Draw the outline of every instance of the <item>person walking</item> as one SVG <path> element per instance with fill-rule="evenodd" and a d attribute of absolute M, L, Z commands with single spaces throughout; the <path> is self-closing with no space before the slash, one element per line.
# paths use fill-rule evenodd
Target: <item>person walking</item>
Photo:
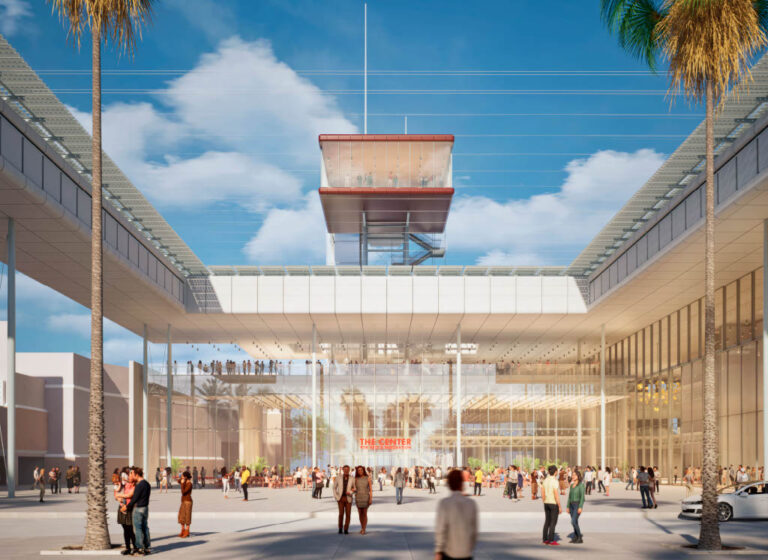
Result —
<path fill-rule="evenodd" d="M 383 490 L 384 481 L 386 477 L 386 472 L 385 468 L 382 467 L 379 473 L 378 474 L 377 478 L 380 490 L 381 493 Z"/>
<path fill-rule="evenodd" d="M 350 469 L 349 465 L 343 465 L 341 474 L 337 474 L 333 486 L 333 495 L 337 502 L 339 512 L 338 519 L 338 530 L 339 534 L 348 534 L 351 519 L 352 495 L 354 492 L 354 480 L 350 475 Z"/>
<path fill-rule="evenodd" d="M 74 486 L 75 494 L 79 494 L 79 492 L 81 484 L 81 474 L 79 466 L 75 466 L 74 468 L 73 477 L 73 482 Z"/>
<path fill-rule="evenodd" d="M 181 490 L 181 501 L 178 516 L 178 522 L 181 526 L 180 538 L 186 538 L 190 536 L 190 529 L 192 513 L 193 501 L 191 496 L 194 484 L 191 480 L 192 476 L 189 471 L 185 471 L 182 475 L 180 484 Z"/>
<path fill-rule="evenodd" d="M 649 485 L 649 475 L 644 466 L 640 466 L 637 475 L 637 483 L 640 491 L 643 509 L 647 509 L 652 507 Z"/>
<path fill-rule="evenodd" d="M 131 555 L 137 551 L 133 526 L 132 515 L 133 504 L 132 500 L 136 483 L 129 476 L 128 480 L 124 480 L 119 474 L 113 480 L 114 496 L 118 503 L 117 520 L 118 524 L 122 527 L 125 547 L 120 555 Z"/>
<path fill-rule="evenodd" d="M 574 530 L 574 536 L 570 542 L 575 544 L 579 544 L 583 543 L 582 534 L 579 525 L 579 518 L 582 512 L 585 499 L 585 489 L 582 482 L 583 476 L 577 469 L 572 474 L 567 501 L 568 510 L 571 518 L 571 523 Z"/>
<path fill-rule="evenodd" d="M 604 468 L 602 465 L 597 471 L 597 491 L 598 493 L 605 492 L 604 479 Z"/>
<path fill-rule="evenodd" d="M 157 467 L 155 475 L 156 487 L 158 489 L 160 489 L 161 485 L 161 477 L 162 479 L 161 471 L 160 467 Z"/>
<path fill-rule="evenodd" d="M 605 496 L 608 497 L 610 496 L 610 486 L 612 482 L 612 473 L 610 467 L 606 467 L 603 474 L 603 485 Z"/>
<path fill-rule="evenodd" d="M 563 512 L 560 504 L 559 485 L 557 474 L 557 467 L 551 464 L 548 469 L 549 476 L 545 478 L 542 484 L 542 499 L 544 504 L 545 516 L 545 521 L 543 529 L 543 545 L 559 546 L 559 544 L 555 539 L 555 531 L 559 514 Z"/>
<path fill-rule="evenodd" d="M 244 497 L 242 501 L 248 501 L 248 483 L 250 476 L 250 472 L 247 466 L 243 466 L 240 473 L 240 483 Z"/>
<path fill-rule="evenodd" d="M 473 495 L 478 496 L 482 495 L 483 471 L 479 466 L 474 473 L 474 491 Z"/>
<path fill-rule="evenodd" d="M 471 560 L 477 540 L 478 528 L 478 513 L 476 503 L 462 493 L 463 479 L 462 471 L 453 469 L 448 473 L 447 480 L 450 491 L 450 495 L 439 502 L 436 516 L 435 533 L 435 560 L 450 560 L 467 559 Z"/>
<path fill-rule="evenodd" d="M 517 485 L 518 483 L 516 467 L 511 465 L 510 466 L 506 475 L 506 494 L 509 499 L 513 499 L 517 500 Z"/>
<path fill-rule="evenodd" d="M 192 478 L 192 483 L 193 489 L 195 489 L 199 488 L 199 474 L 196 466 L 194 466 L 191 474 Z"/>
<path fill-rule="evenodd" d="M 398 467 L 394 477 L 393 483 L 395 488 L 396 500 L 396 505 L 401 505 L 403 498 L 403 491 L 406 481 L 405 476 L 403 472 L 401 467 Z"/>
<path fill-rule="evenodd" d="M 56 468 L 50 468 L 48 475 L 49 479 L 48 481 L 50 489 L 51 495 L 56 493 L 57 477 Z"/>
<path fill-rule="evenodd" d="M 139 555 L 145 555 L 150 553 L 151 545 L 149 528 L 148 523 L 148 508 L 151 491 L 151 486 L 143 477 L 143 470 L 139 467 L 133 466 L 130 472 L 130 478 L 135 484 L 131 500 L 133 504 L 132 520 L 135 536 L 135 546 Z"/>
<path fill-rule="evenodd" d="M 634 467 L 630 467 L 630 468 L 627 474 L 627 483 L 624 490 L 635 490 L 635 485 L 636 471 Z"/>
<path fill-rule="evenodd" d="M 66 478 L 68 493 L 71 494 L 74 487 L 74 468 L 71 464 L 67 469 L 66 474 Z"/>
<path fill-rule="evenodd" d="M 164 493 L 163 492 L 164 489 L 166 494 L 168 491 L 168 474 L 166 469 L 163 469 L 161 473 L 160 489 L 160 493 Z"/>
<path fill-rule="evenodd" d="M 650 466 L 647 470 L 648 478 L 648 488 L 650 499 L 651 504 L 650 508 L 657 508 L 657 503 L 655 498 L 656 484 L 655 472 Z"/>
<path fill-rule="evenodd" d="M 46 488 L 45 473 L 45 468 L 40 468 L 38 472 L 38 477 L 36 483 L 39 488 L 39 502 L 42 503 L 44 502 L 44 497 Z"/>
<path fill-rule="evenodd" d="M 202 466 L 200 470 L 200 487 L 204 489 L 205 487 L 206 471 L 205 466 Z"/>
<path fill-rule="evenodd" d="M 354 484 L 355 501 L 357 506 L 361 529 L 360 534 L 365 536 L 368 520 L 368 509 L 372 503 L 372 485 L 371 480 L 363 466 L 357 466 L 355 475 Z"/>
<path fill-rule="evenodd" d="M 532 470 L 529 475 L 530 479 L 531 491 L 531 500 L 537 500 L 538 484 L 538 473 L 536 470 Z"/>
<path fill-rule="evenodd" d="M 222 491 L 225 499 L 228 499 L 228 494 L 230 483 L 229 485 L 230 479 L 230 474 L 225 466 L 221 468 L 220 473 L 222 484 Z"/>

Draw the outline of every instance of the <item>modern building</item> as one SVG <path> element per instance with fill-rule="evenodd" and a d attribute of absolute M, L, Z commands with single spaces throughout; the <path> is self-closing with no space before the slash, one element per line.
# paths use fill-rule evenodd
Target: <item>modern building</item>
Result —
<path fill-rule="evenodd" d="M 258 458 L 285 466 L 361 462 L 373 465 L 464 464 L 470 457 L 500 464 L 533 459 L 560 459 L 572 464 L 658 464 L 663 474 L 701 463 L 703 318 L 703 178 L 704 128 L 700 125 L 569 266 L 557 267 L 438 265 L 445 248 L 440 240 L 453 193 L 450 136 L 321 136 L 321 198 L 327 226 L 326 266 L 205 266 L 109 157 L 105 157 L 104 279 L 105 316 L 150 341 L 168 343 L 167 363 L 146 368 L 145 387 L 132 403 L 142 409 L 137 425 L 143 433 L 132 454 L 151 468 L 178 456 L 184 464 L 229 465 Z M 716 122 L 716 239 L 718 408 L 721 464 L 764 464 L 766 449 L 763 332 L 768 196 L 768 58 L 755 64 L 750 91 L 728 98 Z M 85 305 L 89 302 L 90 136 L 8 44 L 0 39 L 0 235 L 4 235 L 0 258 L 22 272 Z M 210 364 L 174 365 L 172 343 L 236 343 L 267 368 L 257 374 L 247 362 L 212 372 Z M 17 363 L 6 370 L 43 378 L 43 371 L 23 371 Z"/>

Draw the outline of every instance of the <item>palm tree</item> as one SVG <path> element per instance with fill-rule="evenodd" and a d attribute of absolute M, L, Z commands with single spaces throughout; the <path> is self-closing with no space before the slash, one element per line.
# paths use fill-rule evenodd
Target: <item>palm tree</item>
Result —
<path fill-rule="evenodd" d="M 107 523 L 105 483 L 105 449 L 103 395 L 103 320 L 102 305 L 103 289 L 102 266 L 102 150 L 101 127 L 101 42 L 112 42 L 119 48 L 130 51 L 135 47 L 136 33 L 142 24 L 149 19 L 152 0 L 48 0 L 68 27 L 69 34 L 79 43 L 86 27 L 90 27 L 92 42 L 92 210 L 91 285 L 91 343 L 89 421 L 89 443 L 87 517 L 84 550 L 105 550 L 111 547 Z"/>
<path fill-rule="evenodd" d="M 688 99 L 696 102 L 705 101 L 706 115 L 705 304 L 705 348 L 703 385 L 702 494 L 702 520 L 698 547 L 709 550 L 721 549 L 721 543 L 717 515 L 717 468 L 718 438 L 716 400 L 715 349 L 714 168 L 714 123 L 715 113 L 729 89 L 742 87 L 750 80 L 749 63 L 752 56 L 765 46 L 768 20 L 768 0 L 601 0 L 601 13 L 609 29 L 617 35 L 621 46 L 654 69 L 659 53 L 669 62 L 670 93 L 682 92 Z"/>

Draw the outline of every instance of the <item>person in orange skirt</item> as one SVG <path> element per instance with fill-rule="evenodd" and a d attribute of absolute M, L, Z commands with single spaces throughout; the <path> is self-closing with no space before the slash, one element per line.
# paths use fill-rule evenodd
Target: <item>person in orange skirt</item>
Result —
<path fill-rule="evenodd" d="M 193 501 L 191 496 L 192 488 L 191 475 L 189 471 L 185 471 L 182 475 L 180 486 L 181 486 L 181 502 L 178 515 L 178 522 L 181 526 L 181 531 L 178 537 L 185 538 L 190 536 L 190 530 Z"/>

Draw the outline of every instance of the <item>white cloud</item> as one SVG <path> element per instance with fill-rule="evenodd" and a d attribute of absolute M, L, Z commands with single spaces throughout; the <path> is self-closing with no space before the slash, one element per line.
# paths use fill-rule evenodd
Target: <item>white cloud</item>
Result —
<path fill-rule="evenodd" d="M 293 209 L 272 209 L 266 216 L 258 232 L 244 247 L 244 252 L 250 261 L 260 263 L 277 264 L 316 264 L 325 262 L 325 233 L 326 229 L 319 197 L 315 190 L 305 196 L 303 206 Z"/>
<path fill-rule="evenodd" d="M 568 175 L 559 191 L 520 199 L 499 201 L 482 196 L 461 197 L 455 200 L 447 225 L 448 251 L 486 251 L 478 260 L 479 264 L 504 264 L 527 265 L 566 264 L 584 247 L 615 213 L 646 181 L 664 160 L 664 156 L 650 149 L 642 149 L 632 153 L 619 152 L 608 150 L 600 151 L 588 157 L 571 161 L 566 167 Z"/>
<path fill-rule="evenodd" d="M 319 167 L 318 133 L 327 132 L 350 133 L 356 130 L 337 107 L 334 100 L 275 57 L 270 42 L 263 40 L 250 42 L 234 37 L 221 42 L 215 51 L 202 56 L 197 66 L 184 75 L 170 82 L 158 97 L 163 106 L 157 107 L 147 102 L 110 104 L 103 111 L 104 149 L 151 201 L 164 208 L 205 209 L 215 202 L 238 204 L 251 211 L 263 211 L 277 205 L 288 205 L 300 201 L 305 176 L 294 173 L 297 167 L 308 169 Z M 87 130 L 91 127 L 91 114 L 69 108 Z M 273 153 L 292 154 L 277 160 Z"/>
<path fill-rule="evenodd" d="M 13 35 L 20 30 L 21 24 L 24 19 L 32 16 L 31 8 L 28 2 L 24 0 L 0 0 L 0 33 L 9 37 Z"/>

